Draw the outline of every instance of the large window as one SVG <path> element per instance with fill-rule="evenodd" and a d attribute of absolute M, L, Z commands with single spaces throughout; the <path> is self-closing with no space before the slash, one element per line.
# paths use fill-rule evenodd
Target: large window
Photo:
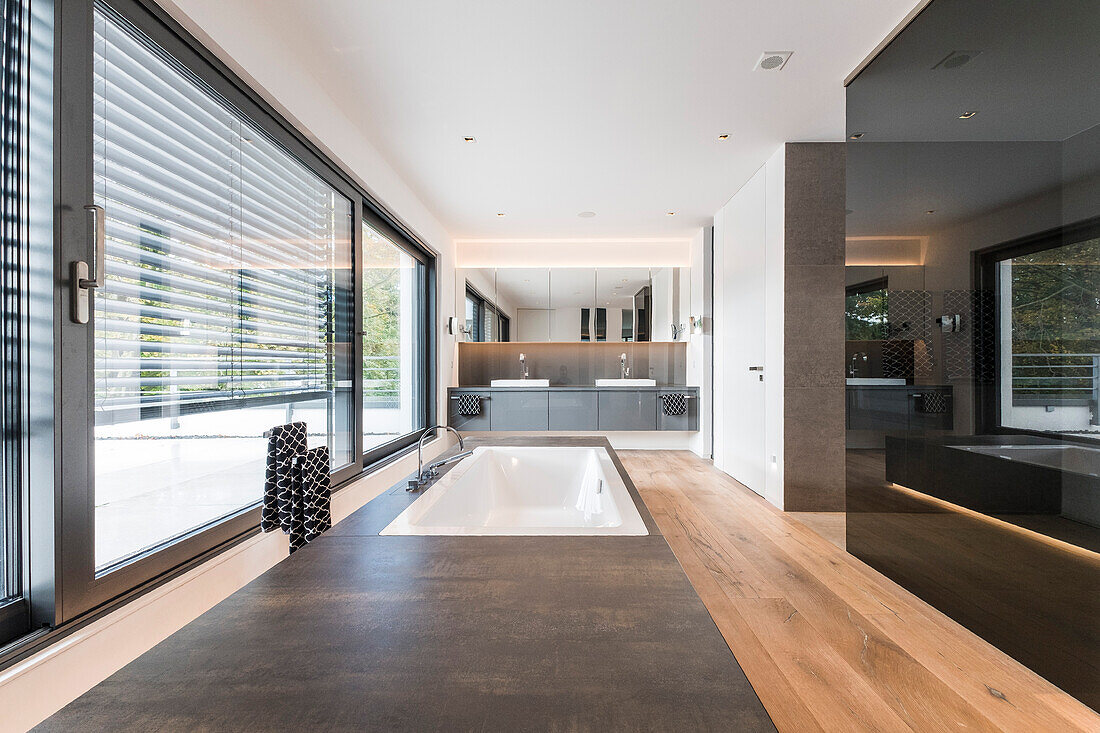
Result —
<path fill-rule="evenodd" d="M 431 391 L 425 389 L 427 335 L 426 331 L 427 269 L 423 256 L 404 244 L 385 227 L 363 221 L 363 282 L 363 447 L 368 456 L 377 448 L 426 426 L 428 401 Z"/>
<path fill-rule="evenodd" d="M 871 280 L 846 287 L 845 309 L 846 341 L 862 341 L 883 340 L 889 337 L 888 312 L 888 283 L 886 278 Z"/>
<path fill-rule="evenodd" d="M 1000 427 L 1100 439 L 1100 265 L 1100 241 L 1093 226 L 1079 236 L 1062 232 L 990 255 L 987 267 L 994 268 L 998 342 L 997 365 Z"/>
<path fill-rule="evenodd" d="M 311 444 L 329 445 L 334 469 L 352 462 L 353 453 L 350 386 L 351 262 L 351 202 L 107 13 L 97 13 L 95 38 L 94 129 L 96 202 L 106 210 L 106 283 L 95 299 L 95 552 L 97 569 L 121 561 L 248 506 L 263 497 L 265 429 L 290 421 L 306 421 Z"/>

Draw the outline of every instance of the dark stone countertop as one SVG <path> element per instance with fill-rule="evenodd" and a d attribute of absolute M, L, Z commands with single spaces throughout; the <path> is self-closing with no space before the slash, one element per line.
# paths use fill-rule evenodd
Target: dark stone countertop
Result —
<path fill-rule="evenodd" d="M 597 445 L 607 447 L 653 535 L 642 537 L 504 537 L 380 536 L 376 533 L 418 496 L 404 492 L 401 482 L 48 719 L 38 729 L 50 731 L 465 730 L 656 730 L 773 731 L 772 723 L 605 438 L 545 438 L 467 439 L 467 445 Z"/>

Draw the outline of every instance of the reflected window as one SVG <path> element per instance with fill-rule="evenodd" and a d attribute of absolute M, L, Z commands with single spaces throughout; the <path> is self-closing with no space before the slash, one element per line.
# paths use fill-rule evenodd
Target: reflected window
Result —
<path fill-rule="evenodd" d="M 467 286 L 466 297 L 466 309 L 467 341 L 482 342 L 506 342 L 510 340 L 510 319 L 502 313 L 498 307 L 471 287 Z"/>
<path fill-rule="evenodd" d="M 1100 391 L 1100 237 L 1065 243 L 1060 235 L 1029 249 L 996 259 L 1000 357 L 1000 418 L 1002 427 L 1077 435 L 1100 439 L 1100 420 L 1096 410 Z"/>
<path fill-rule="evenodd" d="M 861 341 L 882 340 L 888 338 L 888 278 L 879 278 L 847 287 L 845 303 L 846 341 Z"/>

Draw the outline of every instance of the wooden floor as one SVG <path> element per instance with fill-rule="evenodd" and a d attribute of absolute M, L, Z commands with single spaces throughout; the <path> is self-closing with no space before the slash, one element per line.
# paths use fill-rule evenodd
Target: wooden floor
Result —
<path fill-rule="evenodd" d="M 1100 730 L 1099 715 L 852 556 L 792 516 L 782 512 L 693 454 L 679 451 L 619 451 L 619 455 L 671 547 L 780 731 L 897 730 L 939 731 L 984 730 L 1035 731 Z"/>

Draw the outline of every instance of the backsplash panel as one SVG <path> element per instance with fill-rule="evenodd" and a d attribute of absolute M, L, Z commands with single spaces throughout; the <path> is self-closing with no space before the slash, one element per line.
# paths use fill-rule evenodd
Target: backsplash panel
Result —
<path fill-rule="evenodd" d="M 530 378 L 549 378 L 551 386 L 592 386 L 597 378 L 616 378 L 620 376 L 620 357 L 625 351 L 631 378 L 652 378 L 660 385 L 686 385 L 687 342 L 625 342 L 597 343 L 533 342 L 460 342 L 458 346 L 459 372 L 459 386 L 487 386 L 492 379 L 515 379 L 521 376 L 519 354 L 525 354 Z"/>

